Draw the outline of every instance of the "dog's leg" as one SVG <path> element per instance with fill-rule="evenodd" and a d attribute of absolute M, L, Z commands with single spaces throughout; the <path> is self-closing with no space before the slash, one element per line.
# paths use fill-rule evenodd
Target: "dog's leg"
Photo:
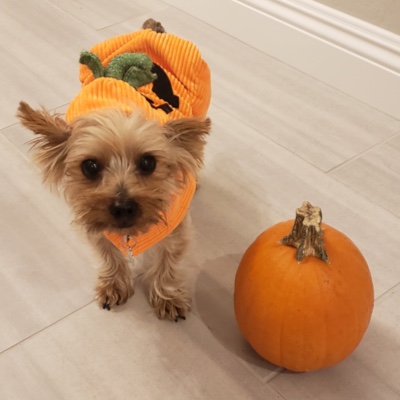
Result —
<path fill-rule="evenodd" d="M 150 18 L 143 23 L 142 28 L 145 29 L 151 29 L 156 32 L 159 33 L 165 33 L 165 30 L 161 23 Z"/>
<path fill-rule="evenodd" d="M 183 222 L 166 238 L 156 245 L 153 263 L 146 271 L 146 277 L 149 282 L 149 300 L 158 317 L 162 319 L 168 318 L 176 321 L 180 318 L 185 320 L 185 315 L 190 309 L 191 300 L 184 286 L 182 277 L 180 276 L 177 265 L 184 255 L 189 242 L 189 231 L 190 219 L 187 215 Z"/>
<path fill-rule="evenodd" d="M 109 310 L 112 306 L 124 304 L 134 293 L 133 286 L 133 278 L 126 257 L 102 234 L 90 237 L 90 241 L 93 243 L 103 259 L 104 263 L 99 272 L 97 284 L 95 290 L 95 297 L 100 306 Z"/>

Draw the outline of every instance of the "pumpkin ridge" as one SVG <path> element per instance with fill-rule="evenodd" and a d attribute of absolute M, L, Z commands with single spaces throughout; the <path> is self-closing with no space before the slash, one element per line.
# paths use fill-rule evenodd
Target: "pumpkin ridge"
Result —
<path fill-rule="evenodd" d="M 289 299 L 288 295 L 285 298 L 285 304 L 283 308 L 281 309 L 283 310 L 282 315 L 282 319 L 279 324 L 280 328 L 279 343 L 279 359 L 281 363 L 284 359 L 285 354 L 283 345 L 285 341 L 284 340 L 283 341 L 285 332 L 284 332 L 286 324 L 285 325 L 287 313 L 286 315 Z M 287 276 L 291 271 L 287 268 L 285 274 L 281 280 L 281 282 L 285 281 Z M 291 287 L 293 286 L 293 282 L 291 282 Z M 290 287 L 288 291 L 290 294 Z"/>
<path fill-rule="evenodd" d="M 329 332 L 326 321 L 327 319 L 327 300 L 326 296 L 323 296 L 324 291 L 323 287 L 323 283 L 320 278 L 320 274 L 318 269 L 317 268 L 313 268 L 315 276 L 316 276 L 315 281 L 317 282 L 319 290 L 319 296 L 318 296 L 324 303 L 322 306 L 322 310 L 324 310 L 324 314 L 320 316 L 322 321 L 323 321 L 324 327 L 324 349 L 322 353 L 321 351 L 322 356 L 321 357 L 321 363 L 324 363 L 327 358 L 328 354 L 328 348 L 327 344 L 329 343 Z"/>
<path fill-rule="evenodd" d="M 302 325 L 298 327 L 298 334 L 301 335 L 301 343 L 297 343 L 297 349 L 303 347 L 304 350 L 304 334 L 305 318 L 298 319 Z M 287 291 L 290 292 L 295 285 L 299 280 L 299 276 L 304 272 L 299 268 L 295 268 L 296 275 L 291 280 L 291 284 Z M 293 316 L 294 311 L 293 309 L 289 310 L 291 315 L 288 315 L 287 310 L 287 303 L 283 314 L 285 316 L 284 320 L 286 321 Z M 286 365 L 290 364 L 287 361 L 288 357 L 286 352 L 285 356 L 280 358 L 280 362 Z M 301 352 L 301 356 L 304 360 L 304 352 Z M 293 299 L 289 299 L 289 297 L 287 297 L 288 302 L 290 300 L 294 303 Z M 290 269 L 287 269 L 288 273 L 293 273 Z M 289 319 L 288 323 L 289 327 L 292 321 Z M 299 312 L 303 313 L 304 311 L 300 309 Z M 291 356 L 289 353 L 289 362 Z M 298 299 L 295 299 L 297 303 Z M 290 335 L 287 333 L 286 331 L 286 335 Z M 286 340 L 282 342 L 288 342 Z M 298 335 L 297 338 L 300 338 Z M 286 326 L 287 327 L 287 323 Z"/>

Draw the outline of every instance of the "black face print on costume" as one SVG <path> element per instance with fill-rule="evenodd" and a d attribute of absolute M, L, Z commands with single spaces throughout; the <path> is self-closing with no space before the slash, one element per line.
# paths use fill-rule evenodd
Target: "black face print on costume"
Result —
<path fill-rule="evenodd" d="M 153 85 L 152 90 L 158 97 L 167 102 L 156 107 L 151 99 L 146 98 L 152 108 L 157 109 L 161 108 L 164 112 L 168 114 L 173 111 L 173 108 L 179 108 L 179 97 L 174 94 L 172 86 L 170 81 L 167 75 L 163 69 L 157 64 L 153 63 L 153 66 L 151 72 L 156 74 L 157 78 L 153 81 Z"/>

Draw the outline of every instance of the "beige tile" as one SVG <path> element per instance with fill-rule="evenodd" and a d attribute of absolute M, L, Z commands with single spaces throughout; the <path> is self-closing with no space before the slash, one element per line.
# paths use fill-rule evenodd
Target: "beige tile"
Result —
<path fill-rule="evenodd" d="M 145 2 L 136 0 L 129 1 L 123 0 L 113 0 L 115 1 L 99 0 L 95 2 L 88 0 L 71 0 L 67 2 L 60 0 L 50 0 L 50 2 L 75 18 L 95 29 L 100 29 L 126 20 L 134 17 L 143 16 L 147 14 L 167 7 L 162 1 L 156 0 L 146 0 Z"/>
<path fill-rule="evenodd" d="M 210 237 L 207 239 L 203 238 L 194 246 L 194 250 L 185 264 L 192 264 L 195 269 L 189 272 L 188 282 L 194 281 L 190 286 L 193 297 L 193 313 L 201 319 L 203 325 L 209 329 L 212 337 L 241 363 L 246 369 L 247 373 L 259 382 L 265 384 L 277 374 L 281 369 L 260 358 L 243 338 L 237 326 L 233 306 L 234 281 L 236 270 L 241 257 L 237 255 L 227 255 L 219 257 L 212 257 L 210 242 L 216 238 Z M 207 252 L 208 257 L 203 261 L 201 255 Z"/>
<path fill-rule="evenodd" d="M 104 37 L 59 9 L 42 1 L 3 0 L 0 16 L 0 46 L 2 53 L 0 60 L 0 86 L 2 90 L 0 96 L 0 106 L 2 111 L 0 115 L 0 129 L 15 123 L 15 115 L 18 103 L 22 99 L 36 104 L 42 104 L 49 108 L 54 108 L 68 102 L 75 96 L 79 89 L 78 70 L 79 53 Z"/>
<path fill-rule="evenodd" d="M 400 393 L 400 382 L 398 378 L 398 372 L 400 353 L 400 314 L 398 305 L 400 301 L 400 290 L 398 286 L 376 305 L 370 326 L 363 340 L 354 353 L 341 363 L 334 367 L 315 372 L 301 374 L 283 373 L 270 383 L 285 399 L 334 400 L 351 400 L 355 399 L 372 400 L 398 400 Z"/>
<path fill-rule="evenodd" d="M 331 172 L 330 175 L 347 185 L 355 191 L 396 215 L 400 218 L 400 134 L 396 137 L 374 148 L 362 156 Z"/>
<path fill-rule="evenodd" d="M 95 262 L 88 249 L 70 226 L 70 217 L 63 202 L 43 190 L 36 168 L 0 134 L 0 199 L 1 218 L 0 241 L 1 245 L 0 260 L 0 299 L 3 305 L 0 311 L 0 352 L 48 326 L 91 301 Z"/>
<path fill-rule="evenodd" d="M 30 146 L 29 142 L 34 138 L 34 134 L 30 131 L 24 128 L 19 124 L 15 124 L 1 131 L 1 135 L 6 138 L 10 142 L 30 160 L 31 158 L 29 152 Z M 36 175 L 38 173 L 33 166 L 31 171 L 36 171 Z M 39 175 L 37 175 L 37 176 L 39 180 Z"/>
<path fill-rule="evenodd" d="M 150 312 L 142 292 L 138 291 L 128 304 L 120 308 L 118 312 L 100 310 L 93 304 L 77 312 L 43 332 L 2 354 L 0 358 L 0 373 L 2 377 L 0 388 L 0 397 L 6 399 L 33 400 L 38 399 L 131 399 L 227 399 L 282 399 L 271 388 L 246 375 L 246 371 L 237 360 L 212 337 L 209 331 L 199 319 L 192 315 L 183 323 L 173 323 L 159 320 Z"/>
<path fill-rule="evenodd" d="M 388 138 L 400 130 L 400 122 L 384 115 L 365 105 L 262 53 L 176 9 L 170 8 L 154 14 L 153 17 L 163 22 L 167 31 L 191 40 L 198 45 L 211 68 L 213 80 L 213 103 L 259 132 L 315 166 L 326 171 L 347 160 Z M 103 30 L 110 36 L 128 31 L 139 22 L 133 20 Z"/>

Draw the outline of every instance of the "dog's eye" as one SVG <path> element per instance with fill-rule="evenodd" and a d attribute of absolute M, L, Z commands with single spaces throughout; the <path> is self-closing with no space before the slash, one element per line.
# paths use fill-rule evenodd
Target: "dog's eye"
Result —
<path fill-rule="evenodd" d="M 144 175 L 149 175 L 153 173 L 155 171 L 157 162 L 155 157 L 151 155 L 144 155 L 139 159 L 138 164 L 138 168 L 140 172 Z"/>
<path fill-rule="evenodd" d="M 99 176 L 101 169 L 100 165 L 96 160 L 88 159 L 89 160 L 84 160 L 81 165 L 81 169 L 84 176 L 90 180 L 94 180 Z"/>

